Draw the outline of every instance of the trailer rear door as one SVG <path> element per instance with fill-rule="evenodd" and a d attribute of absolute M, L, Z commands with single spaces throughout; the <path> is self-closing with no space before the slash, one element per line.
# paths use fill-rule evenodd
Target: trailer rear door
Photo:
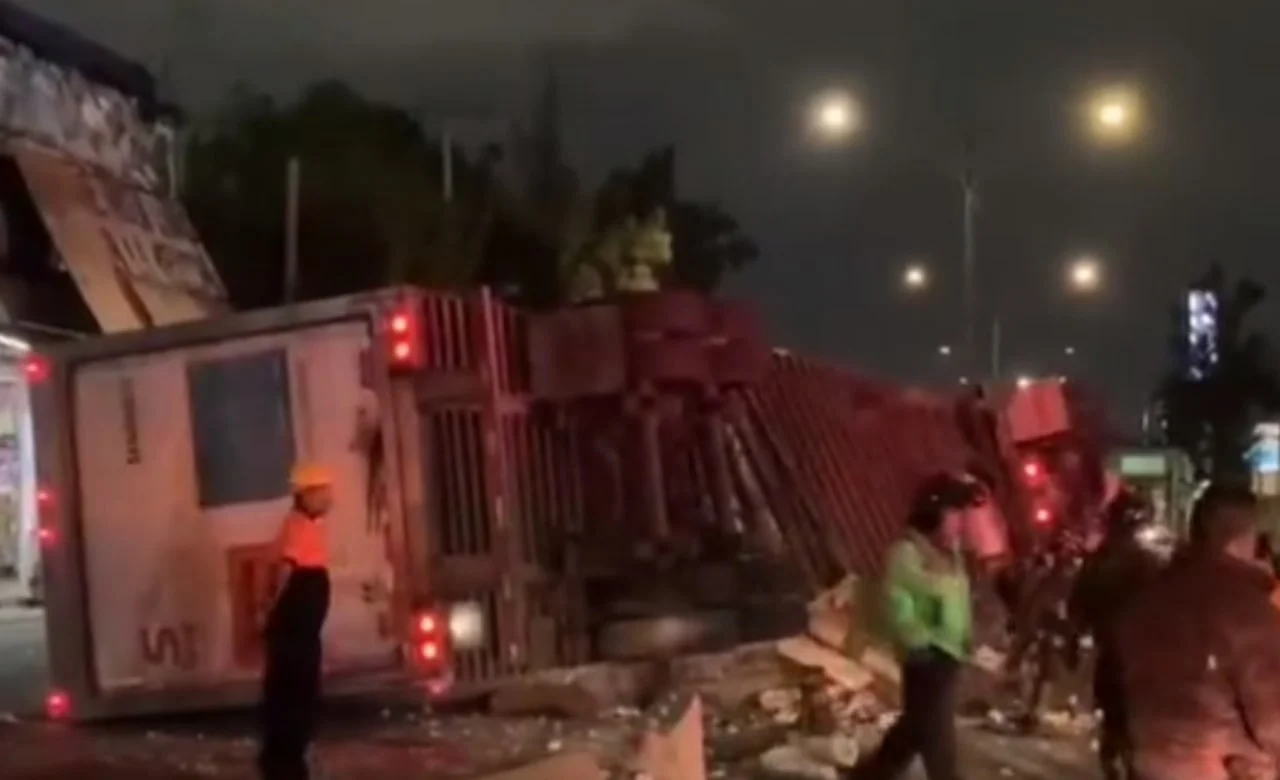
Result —
<path fill-rule="evenodd" d="M 297 458 L 317 459 L 332 467 L 338 476 L 334 510 L 327 520 L 332 552 L 333 604 L 324 637 L 328 672 L 383 672 L 396 663 L 398 647 L 390 629 L 391 567 L 386 539 L 387 516 L 378 503 L 378 458 L 364 443 L 364 425 L 377 401 L 361 371 L 362 355 L 371 343 L 369 322 L 356 320 L 79 364 L 73 369 L 71 393 L 92 667 L 100 691 L 202 687 L 256 676 L 260 654 L 253 616 L 267 589 L 267 548 L 289 507 L 288 473 Z"/>

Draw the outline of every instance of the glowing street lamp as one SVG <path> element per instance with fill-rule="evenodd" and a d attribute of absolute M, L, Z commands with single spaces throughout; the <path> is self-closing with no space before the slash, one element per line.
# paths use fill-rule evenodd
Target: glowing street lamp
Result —
<path fill-rule="evenodd" d="M 905 288 L 910 291 L 919 291 L 927 288 L 930 280 L 928 269 L 924 266 L 920 264 L 910 264 L 904 270 L 902 276 L 902 283 Z"/>
<path fill-rule="evenodd" d="M 1087 256 L 1076 259 L 1068 266 L 1068 283 L 1073 290 L 1086 293 L 1095 291 L 1101 286 L 1102 278 L 1102 265 L 1096 258 Z"/>
<path fill-rule="evenodd" d="M 943 357 L 948 357 L 952 355 L 952 346 L 944 344 L 938 347 L 938 354 Z"/>
<path fill-rule="evenodd" d="M 831 141 L 842 140 L 857 132 L 861 123 L 861 113 L 856 102 L 849 94 L 841 92 L 831 92 L 816 98 L 811 109 L 811 125 L 816 134 L 822 138 Z"/>
<path fill-rule="evenodd" d="M 1095 138 L 1101 141 L 1120 142 L 1131 140 L 1139 131 L 1141 122 L 1140 102 L 1137 93 L 1127 88 L 1112 88 L 1095 93 L 1090 99 L 1089 110 L 1090 122 Z"/>

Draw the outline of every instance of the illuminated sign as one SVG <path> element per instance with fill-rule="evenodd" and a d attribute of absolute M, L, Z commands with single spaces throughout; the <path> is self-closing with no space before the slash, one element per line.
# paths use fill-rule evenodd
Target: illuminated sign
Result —
<path fill-rule="evenodd" d="M 1249 452 L 1249 460 L 1255 474 L 1264 475 L 1280 473 L 1280 424 L 1274 423 L 1263 423 L 1255 426 L 1255 441 Z"/>
<path fill-rule="evenodd" d="M 1218 362 L 1217 348 L 1219 321 L 1219 304 L 1216 294 L 1207 290 L 1192 290 L 1187 293 L 1186 313 L 1187 362 L 1186 369 L 1188 378 L 1201 381 L 1209 375 Z"/>
<path fill-rule="evenodd" d="M 1125 477 L 1157 477 L 1164 476 L 1168 468 L 1165 456 L 1158 454 L 1132 454 L 1122 456 L 1120 462 L 1120 474 Z"/>

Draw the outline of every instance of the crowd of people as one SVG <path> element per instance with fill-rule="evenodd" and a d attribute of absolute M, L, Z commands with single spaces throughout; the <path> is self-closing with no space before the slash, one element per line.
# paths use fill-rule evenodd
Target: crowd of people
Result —
<path fill-rule="evenodd" d="M 1280 780 L 1280 590 L 1269 540 L 1260 531 L 1258 501 L 1248 489 L 1212 484 L 1195 503 L 1186 537 L 1171 556 L 1159 554 L 1140 538 L 1151 522 L 1149 505 L 1132 490 L 1120 490 L 1100 512 L 1101 538 L 1090 544 L 1073 544 L 1066 534 L 1051 549 L 1063 565 L 1049 565 L 1037 585 L 1053 597 L 1022 599 L 1024 603 L 1061 606 L 1015 616 L 1015 620 L 1052 623 L 1051 630 L 1023 632 L 1024 641 L 1016 642 L 1005 670 L 1010 673 L 1030 655 L 1054 656 L 1069 669 L 1080 663 L 1081 638 L 1092 638 L 1093 702 L 1100 715 L 1098 749 L 1104 778 L 1134 780 Z M 906 533 L 889 551 L 882 585 L 887 629 L 902 664 L 903 710 L 877 750 L 847 775 L 852 780 L 889 780 L 904 776 L 909 764 L 919 756 L 931 780 L 959 779 L 955 726 L 961 675 L 973 647 L 973 609 L 962 541 L 967 515 L 985 498 L 969 479 L 939 474 L 921 484 L 909 514 Z M 1032 685 L 1029 710 L 1035 712 L 1048 673 L 1041 672 Z"/>

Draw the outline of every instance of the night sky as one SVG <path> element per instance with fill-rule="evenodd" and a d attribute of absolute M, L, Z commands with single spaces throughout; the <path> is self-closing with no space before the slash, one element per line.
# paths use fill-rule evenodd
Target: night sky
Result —
<path fill-rule="evenodd" d="M 684 193 L 725 203 L 759 242 L 764 256 L 731 287 L 762 306 L 778 343 L 838 359 L 873 373 L 933 382 L 958 374 L 935 353 L 939 343 L 959 343 L 960 193 L 946 171 L 957 166 L 965 130 L 972 127 L 984 182 L 978 228 L 979 283 L 986 315 L 1000 314 L 1009 371 L 1073 372 L 1105 390 L 1131 419 L 1167 357 L 1168 312 L 1181 286 L 1214 259 L 1280 292 L 1280 36 L 1280 4 L 1270 0 L 984 0 L 450 0 L 127 0 L 33 0 L 28 7 L 64 21 L 153 67 L 166 61 L 178 98 L 198 117 L 237 78 L 286 94 L 312 79 L 338 75 L 373 95 L 414 107 L 429 123 L 453 115 L 499 124 L 525 115 L 548 47 L 556 51 L 563 82 L 567 138 L 573 162 L 592 177 L 665 141 L 677 144 Z M 1091 89 L 1117 83 L 1136 86 L 1144 101 L 1145 133 L 1128 147 L 1103 149 L 1091 143 L 1080 110 Z M 865 132 L 845 147 L 818 146 L 806 132 L 808 98 L 830 86 L 853 91 L 865 112 Z M 1070 295 L 1064 285 L 1064 263 L 1084 251 L 1106 263 L 1106 292 L 1089 300 Z M 902 265 L 917 257 L 933 266 L 936 284 L 926 297 L 908 298 L 897 283 Z M 1272 301 L 1258 325 L 1275 331 L 1280 305 Z M 502 135 L 478 120 L 471 133 Z M 1073 364 L 1062 353 L 1067 344 L 1078 348 Z"/>

